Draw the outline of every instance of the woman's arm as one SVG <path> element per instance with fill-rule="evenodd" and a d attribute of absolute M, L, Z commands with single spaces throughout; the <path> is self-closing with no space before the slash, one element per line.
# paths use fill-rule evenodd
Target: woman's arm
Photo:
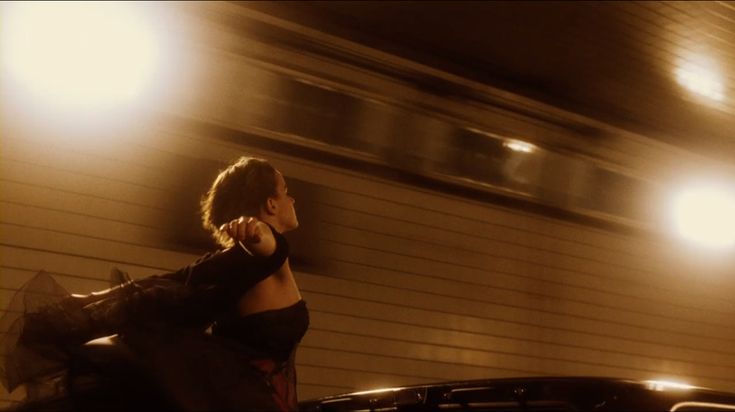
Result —
<path fill-rule="evenodd" d="M 289 246 L 284 237 L 268 225 L 255 219 L 239 219 L 231 222 L 232 237 L 242 244 L 225 250 L 207 254 L 193 263 L 177 271 L 140 279 L 114 288 L 84 296 L 75 295 L 68 304 L 89 314 L 94 320 L 95 335 L 113 333 L 129 322 L 142 322 L 147 317 L 154 317 L 168 313 L 186 323 L 187 318 L 193 323 L 206 323 L 233 306 L 246 291 L 278 270 L 285 262 L 289 253 Z"/>
<path fill-rule="evenodd" d="M 196 287 L 216 284 L 219 288 L 228 287 L 231 292 L 241 294 L 254 285 L 277 271 L 285 262 L 289 253 L 289 247 L 285 237 L 265 223 L 255 220 L 246 225 L 252 230 L 244 237 L 233 237 L 242 244 L 204 257 L 191 265 L 181 270 L 186 273 L 186 284 Z"/>

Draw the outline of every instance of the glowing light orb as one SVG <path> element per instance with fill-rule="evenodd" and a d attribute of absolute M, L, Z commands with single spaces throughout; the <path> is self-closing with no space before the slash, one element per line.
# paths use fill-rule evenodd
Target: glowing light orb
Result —
<path fill-rule="evenodd" d="M 703 61 L 698 63 L 688 62 L 681 65 L 675 71 L 677 82 L 690 91 L 696 94 L 718 102 L 723 101 L 725 97 L 723 84 L 720 76 L 712 64 Z"/>
<path fill-rule="evenodd" d="M 9 75 L 21 85 L 23 90 L 55 106 L 65 108 L 101 108 L 123 103 L 138 96 L 151 80 L 157 65 L 159 52 L 157 42 L 146 15 L 137 3 L 99 2 L 21 2 L 7 4 L 3 7 L 2 28 L 2 64 Z"/>
<path fill-rule="evenodd" d="M 682 191 L 673 200 L 673 216 L 675 228 L 680 235 L 687 239 L 709 248 L 727 248 L 735 246 L 735 190 L 724 186 L 706 185 L 698 185 Z"/>

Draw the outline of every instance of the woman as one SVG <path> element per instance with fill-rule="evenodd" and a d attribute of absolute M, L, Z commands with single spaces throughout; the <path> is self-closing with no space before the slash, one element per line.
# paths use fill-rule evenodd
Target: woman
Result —
<path fill-rule="evenodd" d="M 48 366 L 56 362 L 67 369 L 67 391 L 76 393 L 77 400 L 92 399 L 74 388 L 71 370 L 91 370 L 95 363 L 85 342 L 98 337 L 118 333 L 117 346 L 125 348 L 126 357 L 133 360 L 144 381 L 152 384 L 139 398 L 151 405 L 162 405 L 181 410 L 296 410 L 297 404 L 294 359 L 296 348 L 308 326 L 308 314 L 288 262 L 288 247 L 282 234 L 298 227 L 293 198 L 289 196 L 283 175 L 265 160 L 243 157 L 220 173 L 202 202 L 202 223 L 223 248 L 178 271 L 126 283 L 119 287 L 86 296 L 73 295 L 16 320 L 3 347 L 6 361 L 0 377 L 9 388 L 31 381 L 55 368 Z M 127 377 L 113 381 L 124 391 L 132 393 L 136 386 Z M 87 402 L 86 407 L 106 406 Z M 96 368 L 97 373 L 105 373 L 105 368 Z"/>

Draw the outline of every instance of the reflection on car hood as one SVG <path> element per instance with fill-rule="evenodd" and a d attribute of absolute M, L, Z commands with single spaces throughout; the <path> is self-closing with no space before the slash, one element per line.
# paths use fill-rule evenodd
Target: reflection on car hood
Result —
<path fill-rule="evenodd" d="M 643 411 L 718 411 L 735 410 L 735 393 L 728 393 L 686 385 L 660 381 L 647 381 L 594 377 L 534 377 L 530 378 L 495 379 L 449 382 L 363 391 L 325 397 L 300 403 L 300 411 L 355 411 L 359 410 L 406 411 L 450 410 L 455 411 L 573 411 L 577 410 L 604 411 L 638 410 Z"/>

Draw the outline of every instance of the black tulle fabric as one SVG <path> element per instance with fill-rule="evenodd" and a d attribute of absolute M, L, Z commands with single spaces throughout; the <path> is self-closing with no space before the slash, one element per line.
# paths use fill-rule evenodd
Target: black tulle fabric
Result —
<path fill-rule="evenodd" d="M 267 258 L 253 257 L 238 247 L 206 255 L 192 264 L 178 271 L 133 281 L 122 272 L 113 269 L 112 277 L 115 287 L 102 293 L 82 299 L 73 297 L 47 273 L 40 272 L 17 292 L 0 322 L 0 330 L 7 331 L 0 345 L 0 382 L 11 391 L 19 385 L 52 380 L 67 373 L 87 341 L 115 333 L 147 375 L 176 410 L 295 410 L 297 406 L 294 360 L 296 347 L 308 328 L 308 312 L 303 300 L 287 308 L 240 317 L 235 314 L 235 304 L 245 291 L 277 270 L 288 256 L 288 245 L 283 237 L 274 232 L 277 242 L 276 254 Z M 204 333 L 211 326 L 212 334 Z"/>
<path fill-rule="evenodd" d="M 44 328 L 45 319 L 57 318 L 59 322 L 52 321 L 47 329 L 50 337 L 64 324 L 78 327 L 86 322 L 86 317 L 77 319 L 78 311 L 62 303 L 69 294 L 48 274 L 42 271 L 24 285 L 13 297 L 6 312 L 0 320 L 0 330 L 6 331 L 0 346 L 0 355 L 3 362 L 0 372 L 0 381 L 10 392 L 24 382 L 31 382 L 42 377 L 64 369 L 68 357 L 66 351 L 56 342 L 39 338 L 35 343 L 31 337 L 29 344 L 21 340 L 22 332 L 32 329 L 25 327 L 29 324 L 37 324 L 39 330 Z"/>

